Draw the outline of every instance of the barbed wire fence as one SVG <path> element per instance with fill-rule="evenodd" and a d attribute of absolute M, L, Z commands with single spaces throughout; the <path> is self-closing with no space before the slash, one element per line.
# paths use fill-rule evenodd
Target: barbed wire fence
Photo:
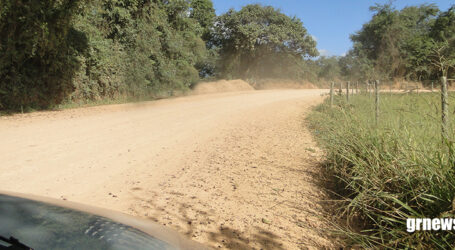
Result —
<path fill-rule="evenodd" d="M 449 105 L 448 84 L 448 80 L 455 80 L 453 79 L 447 79 L 447 77 L 441 77 L 440 81 L 441 105 L 441 136 L 443 144 L 449 143 L 450 139 L 449 134 Z M 370 100 L 374 92 L 374 115 L 376 127 L 380 121 L 380 80 L 369 80 L 365 82 L 365 91 L 368 95 Z M 346 80 L 346 102 L 350 104 L 350 98 L 354 93 L 354 89 L 356 94 L 361 93 L 358 82 L 352 85 L 356 87 L 351 89 L 351 82 Z M 404 87 L 400 84 L 400 90 L 407 94 L 415 92 L 419 95 L 419 90 L 421 89 L 419 85 L 409 85 L 407 82 Z M 331 82 L 330 87 L 330 107 L 333 107 L 334 104 L 335 82 Z M 339 85 L 338 95 L 343 96 L 343 82 L 340 80 Z M 435 91 L 434 86 L 434 82 L 438 82 L 436 80 L 432 80 L 430 89 L 432 93 Z M 390 94 L 392 94 L 392 86 L 389 86 L 390 90 Z"/>

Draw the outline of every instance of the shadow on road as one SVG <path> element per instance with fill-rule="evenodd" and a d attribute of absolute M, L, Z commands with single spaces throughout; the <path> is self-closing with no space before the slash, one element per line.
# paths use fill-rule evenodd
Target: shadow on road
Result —
<path fill-rule="evenodd" d="M 284 249 L 282 245 L 279 241 L 279 237 L 273 233 L 263 228 L 256 226 L 253 228 L 255 233 L 249 235 L 247 238 L 243 232 L 224 225 L 224 223 L 218 223 L 211 219 L 214 214 L 210 211 L 202 209 L 198 209 L 192 204 L 175 203 L 171 206 L 164 206 L 160 205 L 152 199 L 148 199 L 147 204 L 148 212 L 146 217 L 151 220 L 174 229 L 194 240 L 198 241 L 203 233 L 207 237 L 205 241 L 209 241 L 209 246 L 217 248 L 240 249 L 255 249 L 252 245 L 257 246 L 257 249 L 275 249 L 280 250 Z M 144 206 L 139 209 L 133 209 L 133 212 L 140 214 L 140 211 L 144 211 Z M 135 196 L 138 202 L 144 201 L 143 197 Z M 196 219 L 188 214 L 198 215 L 198 219 Z M 155 194 L 151 196 L 158 197 Z M 177 196 L 180 194 L 172 194 Z"/>

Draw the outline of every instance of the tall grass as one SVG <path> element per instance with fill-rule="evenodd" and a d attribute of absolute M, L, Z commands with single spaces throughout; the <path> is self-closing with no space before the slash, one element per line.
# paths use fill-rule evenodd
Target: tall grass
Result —
<path fill-rule="evenodd" d="M 406 232 L 406 217 L 424 218 L 455 217 L 455 207 L 452 203 L 455 196 L 455 147 L 451 140 L 442 142 L 440 116 L 440 93 L 410 94 L 381 94 L 379 124 L 375 125 L 374 112 L 374 99 L 362 94 L 352 96 L 348 105 L 342 96 L 335 99 L 337 104 L 333 108 L 329 108 L 329 100 L 318 106 L 310 116 L 309 121 L 316 136 L 327 154 L 327 166 L 336 177 L 342 189 L 336 190 L 343 198 L 342 206 L 338 212 L 347 217 L 349 221 L 361 226 L 360 230 L 348 225 L 343 227 L 343 232 L 356 246 L 387 248 L 452 248 L 455 241 L 455 233 L 448 231 L 418 231 L 411 233 Z M 451 94 L 450 101 L 455 104 L 455 96 Z M 455 119 L 451 118 L 451 124 L 455 123 Z M 453 137 L 453 126 L 450 131 Z"/>

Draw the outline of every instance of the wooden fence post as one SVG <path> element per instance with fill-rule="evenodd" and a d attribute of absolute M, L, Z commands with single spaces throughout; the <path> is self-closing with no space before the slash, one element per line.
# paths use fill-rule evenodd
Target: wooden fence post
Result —
<path fill-rule="evenodd" d="M 442 77 L 441 80 L 441 96 L 442 120 L 441 129 L 443 142 L 444 142 L 449 139 L 448 130 L 448 121 L 449 123 L 448 116 L 448 98 L 447 81 L 447 77 Z"/>
<path fill-rule="evenodd" d="M 348 81 L 346 86 L 346 90 L 347 96 L 346 95 L 347 99 L 347 102 L 349 102 L 350 92 L 349 94 L 350 82 Z"/>
<path fill-rule="evenodd" d="M 432 80 L 431 85 L 431 92 L 435 91 L 434 90 L 434 83 Z"/>
<path fill-rule="evenodd" d="M 340 95 L 342 95 L 342 81 L 340 81 L 339 92 Z"/>
<path fill-rule="evenodd" d="M 375 88 L 375 120 L 377 126 L 379 122 L 379 80 L 377 80 L 374 82 Z"/>
<path fill-rule="evenodd" d="M 334 87 L 334 82 L 331 82 L 330 89 L 330 107 L 334 106 L 333 105 L 333 97 L 334 99 L 333 95 Z"/>
<path fill-rule="evenodd" d="M 371 82 L 368 83 L 369 87 L 369 98 L 371 98 L 373 90 L 372 91 L 372 87 L 373 87 Z"/>

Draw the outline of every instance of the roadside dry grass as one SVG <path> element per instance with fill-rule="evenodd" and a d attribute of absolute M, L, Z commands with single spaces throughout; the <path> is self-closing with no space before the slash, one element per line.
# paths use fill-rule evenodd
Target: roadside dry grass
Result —
<path fill-rule="evenodd" d="M 455 193 L 455 162 L 453 141 L 442 142 L 440 132 L 440 93 L 402 94 L 382 93 L 380 103 L 380 120 L 377 127 L 374 121 L 374 100 L 366 95 L 355 95 L 351 97 L 351 102 L 347 104 L 344 97 L 337 97 L 335 106 L 330 108 L 327 101 L 315 109 L 309 119 L 312 129 L 325 151 L 327 168 L 338 178 L 341 189 L 336 190 L 341 197 L 339 214 L 347 217 L 348 224 L 340 231 L 351 240 L 350 244 L 365 247 L 394 248 L 419 248 L 424 249 L 453 247 L 455 236 L 453 232 L 434 232 L 422 231 L 411 234 L 406 232 L 406 217 L 423 217 L 432 218 L 454 216 L 454 208 L 452 204 Z M 354 230 L 360 221 L 363 230 Z M 455 103 L 455 95 L 451 94 L 450 102 Z M 450 130 L 453 139 L 453 126 Z M 455 122 L 452 115 L 451 124 Z"/>

